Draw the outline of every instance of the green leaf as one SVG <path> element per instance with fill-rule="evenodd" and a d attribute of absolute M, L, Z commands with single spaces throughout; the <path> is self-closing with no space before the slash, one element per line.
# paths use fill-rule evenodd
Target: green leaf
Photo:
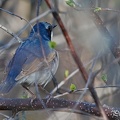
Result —
<path fill-rule="evenodd" d="M 101 79 L 105 82 L 107 82 L 107 74 L 103 74 L 101 77 Z"/>
<path fill-rule="evenodd" d="M 71 84 L 70 86 L 70 90 L 73 91 L 77 90 L 76 89 L 76 85 L 75 84 Z"/>
<path fill-rule="evenodd" d="M 101 7 L 96 7 L 94 10 L 94 12 L 98 12 L 102 10 Z"/>
<path fill-rule="evenodd" d="M 68 0 L 64 1 L 67 2 L 65 3 L 72 7 L 75 7 L 75 2 L 72 0 Z"/>
<path fill-rule="evenodd" d="M 28 94 L 24 92 L 22 96 L 20 97 L 24 99 L 28 98 Z"/>
<path fill-rule="evenodd" d="M 69 72 L 69 70 L 65 70 L 65 74 L 64 72 L 66 78 L 67 76 L 68 78 Z"/>
<path fill-rule="evenodd" d="M 50 41 L 49 44 L 50 48 L 54 48 L 53 49 L 57 46 L 56 42 L 52 41 Z"/>

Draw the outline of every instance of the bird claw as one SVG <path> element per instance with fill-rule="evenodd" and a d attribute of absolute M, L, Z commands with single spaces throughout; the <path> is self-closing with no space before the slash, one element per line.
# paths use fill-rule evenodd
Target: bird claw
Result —
<path fill-rule="evenodd" d="M 50 98 L 54 98 L 53 97 L 50 93 L 46 98 L 47 100 L 46 104 L 52 99 Z"/>
<path fill-rule="evenodd" d="M 36 98 L 37 98 L 35 94 L 33 95 L 32 96 L 32 97 L 30 101 L 30 102 L 31 107 L 33 103 Z"/>

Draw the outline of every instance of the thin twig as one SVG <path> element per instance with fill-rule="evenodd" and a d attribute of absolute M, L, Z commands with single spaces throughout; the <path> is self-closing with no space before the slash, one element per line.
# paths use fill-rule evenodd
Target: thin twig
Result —
<path fill-rule="evenodd" d="M 98 8 L 96 7 L 87 8 L 83 7 L 85 8 L 81 7 L 79 8 L 73 7 L 75 10 L 80 11 L 92 11 L 97 13 L 98 12 L 102 11 L 115 12 L 119 14 L 120 14 L 120 10 L 110 9 L 112 8 L 106 8 L 98 7 L 99 10 L 97 11 L 96 9 Z M 95 10 L 96 10 L 96 11 L 95 12 Z"/>
<path fill-rule="evenodd" d="M 15 16 L 21 19 L 21 20 L 25 20 L 27 22 L 29 21 L 24 18 L 11 12 L 2 8 L 0 8 L 1 11 L 2 9 L 2 11 L 14 16 Z"/>
<path fill-rule="evenodd" d="M 97 57 L 93 62 L 91 67 L 89 75 L 88 80 L 85 86 L 85 88 L 90 88 L 88 87 L 90 86 L 88 85 L 93 84 L 93 80 L 94 80 L 92 76 L 93 76 L 93 70 L 94 66 L 96 63 Z M 80 95 L 80 96 L 78 100 L 79 101 L 81 101 L 87 90 L 87 89 Z M 98 56 L 98 55 L 97 54 L 97 56 Z"/>
<path fill-rule="evenodd" d="M 2 10 L 4 12 L 16 17 L 20 18 L 22 20 L 26 21 L 31 27 L 32 29 L 33 27 L 28 20 L 22 17 L 11 12 L 2 8 L 0 8 L 0 10 Z"/>
<path fill-rule="evenodd" d="M 15 34 L 9 30 L 5 27 L 1 25 L 0 24 L 0 28 L 12 36 L 20 43 L 22 43 L 22 40 Z"/>
<path fill-rule="evenodd" d="M 59 85 L 55 87 L 50 94 L 53 95 L 57 90 L 58 89 L 62 86 L 72 77 L 78 72 L 79 72 L 79 69 L 78 69 L 73 72 L 66 78 L 58 84 Z"/>

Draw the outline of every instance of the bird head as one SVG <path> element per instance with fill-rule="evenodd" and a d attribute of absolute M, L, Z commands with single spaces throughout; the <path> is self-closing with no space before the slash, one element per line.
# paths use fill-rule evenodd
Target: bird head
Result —
<path fill-rule="evenodd" d="M 53 33 L 53 29 L 57 26 L 55 25 L 51 25 L 50 23 L 44 22 L 39 22 L 39 23 L 34 25 L 33 28 L 30 33 L 30 36 L 32 36 L 36 33 L 40 33 L 40 35 L 43 40 L 50 41 L 52 37 Z"/>

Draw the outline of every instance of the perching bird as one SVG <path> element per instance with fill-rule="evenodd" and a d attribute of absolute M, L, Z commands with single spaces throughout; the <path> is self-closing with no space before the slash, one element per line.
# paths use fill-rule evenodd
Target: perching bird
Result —
<path fill-rule="evenodd" d="M 54 27 L 57 27 L 54 25 L 52 25 L 46 22 L 39 22 L 39 23 L 34 25 L 28 37 L 17 49 L 13 57 L 9 63 L 7 67 L 6 72 L 7 74 L 5 79 L 0 85 L 0 93 L 3 94 L 8 93 L 16 84 L 20 84 L 24 86 L 28 86 L 34 84 L 36 81 L 36 83 L 44 86 L 44 87 L 46 86 L 48 82 L 50 82 L 57 70 L 59 62 L 59 59 L 58 52 L 54 49 L 50 47 L 49 43 L 51 40 L 52 31 Z"/>

